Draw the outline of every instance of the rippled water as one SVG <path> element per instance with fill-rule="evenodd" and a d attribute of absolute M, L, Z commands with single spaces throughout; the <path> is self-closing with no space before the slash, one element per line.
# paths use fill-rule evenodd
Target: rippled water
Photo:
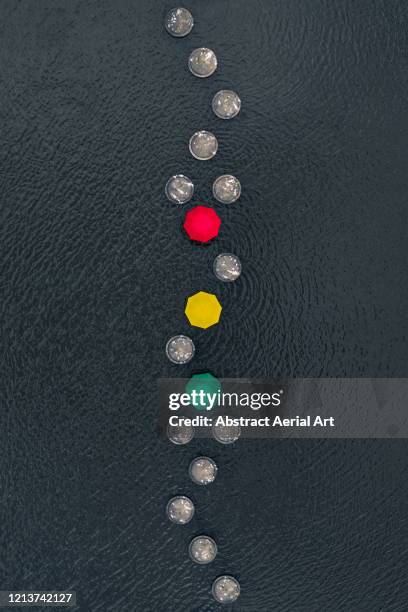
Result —
<path fill-rule="evenodd" d="M 156 377 L 210 369 L 216 376 L 406 376 L 407 350 L 406 148 L 407 140 L 407 3 L 353 2 L 243 0 L 189 1 L 197 25 L 188 39 L 175 40 L 162 31 L 167 4 L 145 0 L 21 3 L 3 0 L 1 7 L 1 212 L 2 360 L 1 411 L 3 496 L 1 584 L 6 588 L 76 588 L 81 611 L 212 612 L 210 586 L 217 573 L 237 574 L 243 591 L 239 608 L 246 612 L 399 611 L 406 608 L 404 509 L 400 503 L 406 493 L 407 454 L 404 442 L 245 442 L 226 448 L 198 441 L 183 449 L 159 441 L 155 431 Z M 219 239 L 207 247 L 193 246 L 181 230 L 184 211 L 198 201 L 213 204 L 223 221 Z M 200 290 L 216 293 L 223 306 L 222 323 L 208 331 L 190 330 L 183 314 L 185 297 Z M 187 472 L 190 460 L 200 452 L 214 456 L 220 471 L 211 490 L 195 491 Z M 167 524 L 164 505 L 177 492 L 193 496 L 198 511 L 186 529 Z M 220 551 L 212 567 L 194 567 L 187 555 L 190 538 L 204 531 L 214 537 Z M 186 68 L 189 52 L 200 45 L 214 48 L 220 65 L 212 79 L 195 79 Z M 192 336 L 197 350 L 193 363 L 179 368 L 170 364 L 163 351 L 168 338 L 181 332 Z M 167 177 L 181 172 L 193 179 L 197 198 L 185 207 L 169 204 L 163 192 Z M 218 156 L 208 162 L 194 161 L 187 150 L 190 135 L 201 128 L 215 132 L 219 142 Z M 214 178 L 227 172 L 241 180 L 242 198 L 230 207 L 215 203 L 210 192 Z M 219 283 L 212 273 L 212 262 L 219 252 L 235 252 L 243 263 L 243 274 L 235 284 Z M 232 88 L 243 100 L 240 115 L 230 122 L 217 119 L 210 108 L 215 91 Z"/>

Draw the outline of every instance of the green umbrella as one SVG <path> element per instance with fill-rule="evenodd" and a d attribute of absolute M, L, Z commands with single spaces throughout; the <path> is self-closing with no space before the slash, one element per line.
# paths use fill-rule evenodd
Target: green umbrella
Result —
<path fill-rule="evenodd" d="M 209 410 L 217 406 L 218 406 L 218 395 L 221 391 L 221 384 L 219 380 L 210 373 L 202 373 L 193 375 L 188 382 L 185 389 L 186 393 L 191 396 L 191 404 L 198 410 Z"/>

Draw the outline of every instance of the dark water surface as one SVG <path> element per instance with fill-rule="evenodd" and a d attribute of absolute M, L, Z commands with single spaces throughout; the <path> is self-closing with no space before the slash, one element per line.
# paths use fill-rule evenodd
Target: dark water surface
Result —
<path fill-rule="evenodd" d="M 157 0 L 2 0 L 0 6 L 1 340 L 0 584 L 2 589 L 76 589 L 79 610 L 98 612 L 206 612 L 217 610 L 210 597 L 210 584 L 218 573 L 233 573 L 241 581 L 242 597 L 234 609 L 249 612 L 404 612 L 407 608 L 407 541 L 408 454 L 406 441 L 243 441 L 229 449 L 202 440 L 179 449 L 158 439 L 156 429 L 156 378 L 210 369 L 219 377 L 332 376 L 407 377 L 408 297 L 407 268 L 408 4 L 404 1 L 189 0 L 197 25 L 185 40 L 174 40 L 163 31 L 164 14 L 171 5 Z M 166 202 L 163 184 L 174 172 L 191 175 L 199 198 L 214 205 L 224 221 L 219 239 L 207 248 L 192 246 L 181 232 L 183 210 Z M 216 291 L 224 309 L 221 324 L 207 331 L 190 330 L 182 312 L 186 296 L 199 290 Z M 165 359 L 164 345 L 171 334 L 191 332 L 198 352 L 192 365 L 176 368 Z M 169 525 L 163 512 L 169 496 L 178 493 L 191 494 L 197 505 L 196 518 L 185 528 Z M 188 461 L 201 451 L 217 460 L 220 474 L 213 486 L 200 490 L 189 483 Z M 244 102 L 240 116 L 231 122 L 218 121 L 210 110 L 211 97 L 220 88 L 236 88 Z M 201 45 L 215 49 L 220 68 L 212 79 L 194 79 L 185 67 L 190 50 Z M 187 556 L 188 541 L 199 533 L 210 533 L 219 543 L 219 556 L 210 567 L 194 567 Z M 229 208 L 211 201 L 211 181 L 221 173 L 235 173 L 243 184 L 242 198 Z M 220 142 L 219 154 L 210 162 L 193 161 L 187 150 L 188 139 L 196 129 L 213 129 Z M 212 276 L 212 259 L 224 250 L 240 256 L 244 272 L 237 284 L 223 286 Z"/>

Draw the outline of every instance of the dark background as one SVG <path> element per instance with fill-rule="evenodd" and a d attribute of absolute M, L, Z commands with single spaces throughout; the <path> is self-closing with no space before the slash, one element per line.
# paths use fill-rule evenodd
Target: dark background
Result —
<path fill-rule="evenodd" d="M 98 612 L 205 612 L 218 610 L 209 593 L 212 580 L 222 572 L 239 577 L 243 594 L 234 609 L 249 612 L 399 612 L 407 609 L 407 530 L 408 458 L 406 441 L 241 441 L 231 448 L 200 440 L 180 449 L 157 438 L 157 377 L 186 375 L 208 369 L 218 376 L 407 376 L 407 164 L 408 6 L 405 0 L 215 0 L 188 0 L 197 25 L 186 40 L 171 39 L 162 28 L 169 3 L 156 0 L 2 0 L 0 6 L 0 195 L 1 342 L 0 583 L 2 589 L 76 589 L 80 610 Z M 185 173 L 194 180 L 198 198 L 215 206 L 224 221 L 219 239 L 206 249 L 190 244 L 180 229 L 184 210 L 165 201 L 164 184 L 172 173 Z M 185 297 L 198 290 L 215 291 L 224 307 L 221 324 L 207 331 L 189 329 L 183 314 Z M 214 92 L 226 86 L 237 90 L 243 101 L 241 115 L 230 123 L 216 119 L 209 105 Z M 171 366 L 163 352 L 168 337 L 190 332 L 198 348 L 195 360 L 186 367 Z M 220 467 L 217 482 L 203 490 L 190 484 L 186 468 L 200 451 L 214 457 Z M 198 505 L 195 520 L 186 527 L 171 526 L 163 513 L 169 496 L 189 493 Z M 198 533 L 210 533 L 219 543 L 219 556 L 210 567 L 195 567 L 187 556 L 188 541 Z M 205 45 L 215 49 L 220 67 L 212 79 L 195 79 L 185 67 L 190 50 Z M 230 207 L 215 204 L 210 197 L 213 178 L 229 171 L 242 180 L 243 197 Z M 192 160 L 186 144 L 196 129 L 213 129 L 220 141 L 219 153 L 210 163 Z M 214 257 L 221 251 L 235 252 L 243 262 L 243 276 L 232 286 L 219 283 L 210 271 Z"/>

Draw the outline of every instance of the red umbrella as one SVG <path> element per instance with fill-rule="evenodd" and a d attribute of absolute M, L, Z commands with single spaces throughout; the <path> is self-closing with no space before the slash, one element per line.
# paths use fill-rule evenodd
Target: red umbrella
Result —
<path fill-rule="evenodd" d="M 221 224 L 221 220 L 215 211 L 211 208 L 199 205 L 187 212 L 185 218 L 183 226 L 190 239 L 199 242 L 205 243 L 216 237 L 218 235 Z"/>

